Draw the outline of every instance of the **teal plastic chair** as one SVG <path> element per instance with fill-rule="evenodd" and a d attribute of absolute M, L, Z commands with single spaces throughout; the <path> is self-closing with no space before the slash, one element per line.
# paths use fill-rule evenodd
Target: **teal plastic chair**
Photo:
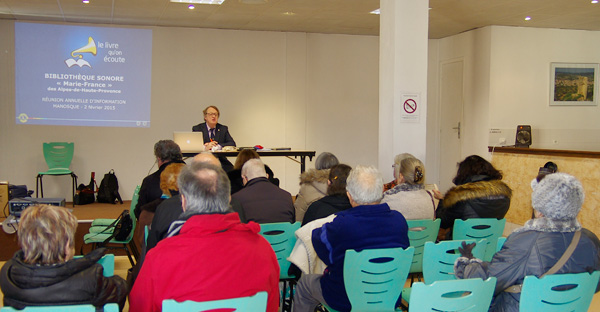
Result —
<path fill-rule="evenodd" d="M 423 257 L 424 246 L 426 242 L 434 242 L 436 241 L 440 226 L 440 220 L 439 218 L 435 220 L 426 219 L 420 220 L 407 220 L 408 226 L 408 235 L 410 242 L 410 246 L 415 249 L 413 259 L 410 270 L 410 273 L 417 273 L 422 272 L 423 267 L 422 263 Z"/>
<path fill-rule="evenodd" d="M 496 252 L 500 251 L 502 248 L 507 238 L 505 237 L 502 237 L 498 238 L 496 246 Z"/>
<path fill-rule="evenodd" d="M 296 282 L 295 276 L 287 274 L 291 263 L 286 259 L 289 257 L 296 242 L 295 231 L 299 229 L 301 224 L 300 222 L 291 223 L 287 222 L 283 222 L 281 223 L 271 223 L 261 224 L 260 234 L 269 242 L 275 253 L 280 269 L 280 280 L 283 284 L 281 299 L 282 312 L 291 311 L 294 291 L 294 287 Z"/>
<path fill-rule="evenodd" d="M 97 262 L 102 265 L 103 269 L 103 276 L 106 277 L 110 277 L 114 276 L 115 261 L 115 257 L 114 254 L 106 254 Z M 82 258 L 83 256 L 82 255 L 78 255 L 73 258 Z"/>
<path fill-rule="evenodd" d="M 43 175 L 50 175 L 58 176 L 62 175 L 70 175 L 72 178 L 72 192 L 73 206 L 76 204 L 74 199 L 77 186 L 77 175 L 71 170 L 69 168 L 73 158 L 74 152 L 74 143 L 60 142 L 51 142 L 49 143 L 43 143 L 43 152 L 46 163 L 48 166 L 48 171 L 42 172 L 38 172 L 36 179 L 36 197 L 44 197 L 43 188 Z"/>
<path fill-rule="evenodd" d="M 441 281 L 437 281 L 428 285 L 420 282 L 414 283 L 411 298 L 412 302 L 409 307 L 409 312 L 444 311 L 479 312 L 484 312 L 488 311 L 493 295 L 496 283 L 496 277 L 491 277 L 486 280 L 478 279 L 462 279 Z M 531 311 L 543 311 L 541 310 L 528 310 Z"/>
<path fill-rule="evenodd" d="M 26 312 L 95 312 L 96 308 L 90 304 L 88 305 L 74 305 L 52 306 L 35 306 L 27 307 L 22 310 L 18 310 L 11 307 L 4 307 L 0 308 L 0 312 L 17 312 L 21 311 Z M 103 308 L 104 312 L 119 312 L 119 307 L 117 303 L 106 304 Z"/>
<path fill-rule="evenodd" d="M 93 220 L 91 225 L 90 232 L 97 232 L 101 231 L 105 229 L 104 227 L 105 227 L 113 223 L 116 219 L 104 218 L 99 218 Z M 137 205 L 139 198 L 139 193 L 140 187 L 138 184 L 134 190 L 130 208 L 130 215 L 131 215 L 133 219 L 135 215 L 134 212 L 135 206 Z"/>
<path fill-rule="evenodd" d="M 193 311 L 201 312 L 219 309 L 232 309 L 237 312 L 262 312 L 266 311 L 268 294 L 264 292 L 259 292 L 253 296 L 204 302 L 197 302 L 188 300 L 183 302 L 178 302 L 172 299 L 163 300 L 162 309 L 163 312 L 170 312 Z"/>
<path fill-rule="evenodd" d="M 400 248 L 365 249 L 359 252 L 352 250 L 347 250 L 345 254 L 344 265 L 344 277 L 345 289 L 352 307 L 351 311 L 374 312 L 396 311 L 396 304 L 401 294 L 402 287 L 406 281 L 410 268 L 414 251 L 414 247 L 409 247 L 405 249 Z M 327 309 L 332 312 L 336 311 L 324 304 Z"/>
<path fill-rule="evenodd" d="M 466 220 L 456 219 L 453 228 L 453 240 L 457 240 L 474 239 L 478 241 L 482 239 L 486 239 L 486 251 L 484 257 L 479 259 L 486 261 L 491 261 L 492 258 L 496 251 L 497 243 L 497 239 L 502 236 L 506 222 L 506 219 L 485 218 L 475 218 Z"/>
<path fill-rule="evenodd" d="M 519 311 L 533 311 L 556 312 L 568 311 L 579 312 L 584 312 L 588 311 L 590 305 L 600 278 L 600 271 L 595 271 L 591 274 L 586 272 L 574 274 L 557 274 L 547 275 L 539 280 L 536 276 L 526 276 L 522 288 L 519 307 Z"/>
<path fill-rule="evenodd" d="M 130 208 L 130 214 L 132 221 L 132 229 L 126 240 L 120 241 L 112 238 L 105 247 L 109 249 L 124 249 L 132 266 L 135 265 L 134 257 L 137 262 L 140 256 L 138 249 L 133 238 L 135 232 L 136 220 L 133 210 L 139 199 L 139 192 L 140 186 L 137 186 L 134 192 Z M 102 243 L 112 235 L 112 229 L 107 229 L 107 226 L 92 226 L 87 234 L 84 235 L 84 244 L 92 244 L 92 249 L 96 249 Z M 110 224 L 116 219 L 106 219 L 113 221 Z"/>
<path fill-rule="evenodd" d="M 438 243 L 426 242 L 425 245 L 423 255 L 423 275 L 424 283 L 429 284 L 438 281 L 455 279 L 454 268 L 455 261 L 460 255 L 458 249 L 461 245 L 463 241 L 449 240 L 451 241 L 442 241 Z M 480 240 L 472 251 L 474 256 L 481 259 L 485 252 L 485 240 Z M 407 287 L 402 290 L 402 298 L 408 303 L 412 302 L 412 287 Z M 467 243 L 472 243 L 476 240 L 463 240 Z"/>

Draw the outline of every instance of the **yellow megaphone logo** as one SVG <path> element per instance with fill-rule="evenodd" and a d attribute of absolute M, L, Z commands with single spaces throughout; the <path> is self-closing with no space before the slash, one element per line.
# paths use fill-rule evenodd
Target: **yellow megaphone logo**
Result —
<path fill-rule="evenodd" d="M 88 37 L 88 44 L 82 47 L 71 52 L 71 56 L 75 58 L 76 57 L 80 58 L 84 57 L 80 54 L 85 53 L 92 53 L 95 57 L 97 53 L 97 50 L 96 45 L 92 37 Z"/>

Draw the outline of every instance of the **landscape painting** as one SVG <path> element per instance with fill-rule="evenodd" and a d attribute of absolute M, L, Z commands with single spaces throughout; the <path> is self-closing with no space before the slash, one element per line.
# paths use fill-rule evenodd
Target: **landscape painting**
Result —
<path fill-rule="evenodd" d="M 598 64 L 555 63 L 551 63 L 551 80 L 550 105 L 597 105 L 598 89 Z"/>

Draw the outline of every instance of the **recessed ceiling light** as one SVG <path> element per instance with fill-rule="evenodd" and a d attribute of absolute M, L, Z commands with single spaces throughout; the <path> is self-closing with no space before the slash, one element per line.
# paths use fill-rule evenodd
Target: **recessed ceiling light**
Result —
<path fill-rule="evenodd" d="M 528 21 L 532 19 L 531 18 L 530 16 L 526 16 L 524 20 Z"/>
<path fill-rule="evenodd" d="M 83 0 L 81 1 L 85 4 L 89 4 L 90 1 L 88 0 Z"/>
<path fill-rule="evenodd" d="M 188 9 L 192 10 L 196 8 L 195 7 L 193 4 L 189 4 L 191 5 L 188 5 Z"/>
<path fill-rule="evenodd" d="M 370 14 L 374 14 L 379 15 L 380 13 L 380 8 L 377 9 L 372 11 L 371 10 Z"/>
<path fill-rule="evenodd" d="M 596 4 L 600 1 L 596 0 L 592 0 L 591 2 L 592 4 Z"/>
<path fill-rule="evenodd" d="M 296 13 L 288 11 L 288 12 L 281 13 L 284 15 L 291 16 L 296 15 Z"/>
<path fill-rule="evenodd" d="M 199 4 L 211 4 L 220 5 L 225 1 L 223 0 L 170 0 L 170 2 L 179 3 Z"/>

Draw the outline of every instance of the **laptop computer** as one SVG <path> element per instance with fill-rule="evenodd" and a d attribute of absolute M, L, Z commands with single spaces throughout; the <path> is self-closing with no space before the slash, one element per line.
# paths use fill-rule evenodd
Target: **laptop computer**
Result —
<path fill-rule="evenodd" d="M 178 144 L 180 148 L 183 153 L 195 152 L 199 153 L 204 151 L 204 147 L 203 134 L 202 132 L 173 132 L 173 141 Z"/>

